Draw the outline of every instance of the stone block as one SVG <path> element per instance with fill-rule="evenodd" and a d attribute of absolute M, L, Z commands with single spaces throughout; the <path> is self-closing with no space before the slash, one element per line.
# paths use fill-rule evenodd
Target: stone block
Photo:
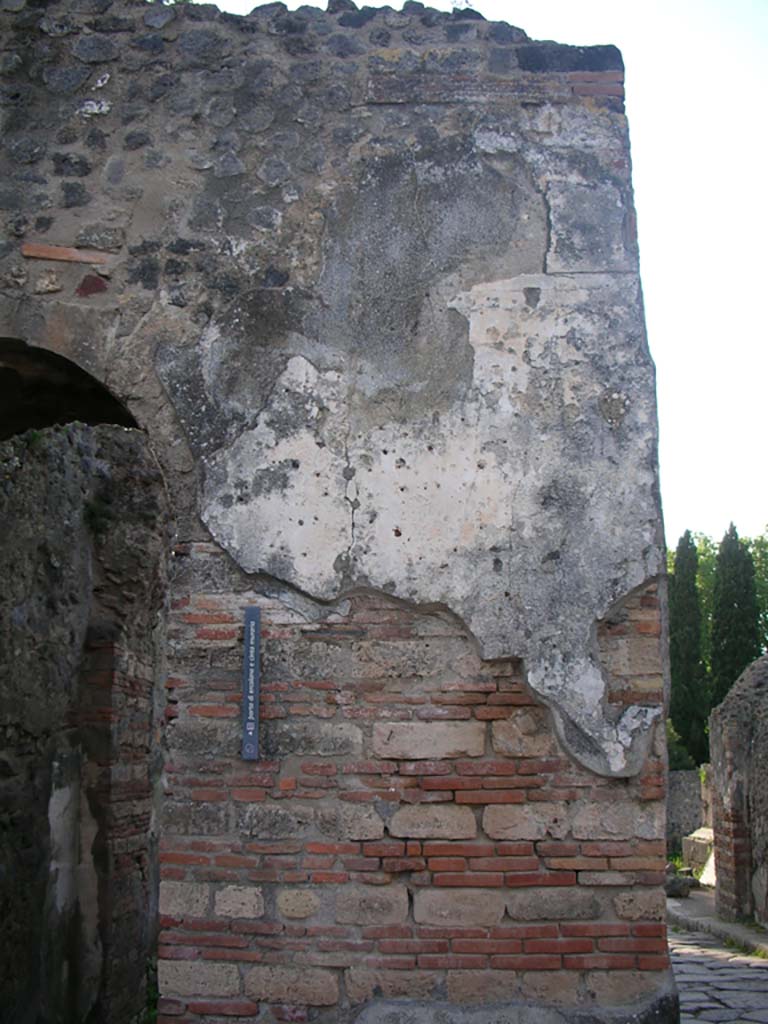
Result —
<path fill-rule="evenodd" d="M 176 918 L 197 917 L 204 917 L 208 915 L 209 897 L 209 885 L 204 883 L 163 880 L 160 884 L 159 909 L 160 914 Z"/>
<path fill-rule="evenodd" d="M 303 967 L 257 965 L 245 974 L 245 993 L 255 1000 L 273 1003 L 287 1003 L 296 1005 L 323 1006 L 335 1005 L 339 997 L 338 981 L 334 973 L 328 970 Z"/>
<path fill-rule="evenodd" d="M 494 891 L 479 889 L 425 889 L 414 892 L 414 919 L 417 923 L 438 926 L 453 926 L 468 927 L 497 925 L 501 921 L 505 908 L 504 895 L 502 890 Z"/>
<path fill-rule="evenodd" d="M 636 257 L 625 248 L 625 221 L 626 213 L 620 192 L 612 185 L 607 183 L 578 184 L 557 182 L 549 185 L 548 198 L 552 226 L 551 243 L 546 265 L 548 273 L 577 272 L 626 271 L 636 268 Z"/>
<path fill-rule="evenodd" d="M 685 837 L 705 825 L 704 788 L 698 769 L 670 771 L 668 775 L 667 800 L 667 816 L 666 833 L 668 841 L 679 842 Z"/>
<path fill-rule="evenodd" d="M 577 888 L 557 888 L 556 890 L 544 888 L 530 888 L 508 891 L 505 896 L 507 912 L 510 918 L 515 921 L 593 920 L 601 916 L 601 904 L 595 893 Z"/>
<path fill-rule="evenodd" d="M 457 757 L 481 757 L 485 748 L 485 725 L 480 722 L 449 722 L 414 723 L 408 722 L 376 723 L 373 728 L 372 751 L 375 756 L 383 758 L 426 759 L 437 759 Z"/>
<path fill-rule="evenodd" d="M 564 1007 L 574 1007 L 578 1005 L 581 999 L 581 980 L 579 972 L 575 971 L 551 970 L 525 971 L 520 978 L 520 989 L 519 993 L 522 1000 L 548 1005 Z"/>
<path fill-rule="evenodd" d="M 228 885 L 214 893 L 214 912 L 216 916 L 235 918 L 260 918 L 264 912 L 264 902 L 261 888 L 254 886 Z"/>
<path fill-rule="evenodd" d="M 571 807 L 571 825 L 574 838 L 593 840 L 611 840 L 631 838 L 635 837 L 645 839 L 664 839 L 665 816 L 663 803 L 656 803 L 640 806 L 633 802 L 617 800 L 613 802 L 606 801 L 598 803 L 583 801 Z"/>
<path fill-rule="evenodd" d="M 395 812 L 389 823 L 389 834 L 396 837 L 434 839 L 462 839 L 475 837 L 477 830 L 475 816 L 469 807 L 450 804 L 421 804 L 402 807 Z"/>
<path fill-rule="evenodd" d="M 175 722 L 173 735 L 174 749 L 192 758 L 202 759 L 232 749 L 233 742 L 236 748 L 240 733 L 240 724 L 237 719 L 201 718 L 191 717 L 181 718 Z M 195 810 L 200 806 L 196 804 Z"/>
<path fill-rule="evenodd" d="M 237 830 L 242 833 L 263 840 L 295 838 L 310 833 L 318 822 L 315 807 L 301 805 L 292 801 L 289 806 L 284 806 L 267 803 L 235 803 L 235 818 Z"/>
<path fill-rule="evenodd" d="M 207 836 L 222 835 L 228 833 L 228 805 L 224 802 L 213 803 L 172 801 L 167 800 L 163 808 L 163 826 L 167 834 Z"/>
<path fill-rule="evenodd" d="M 293 720 L 286 722 L 277 720 L 265 723 L 262 727 L 262 747 L 265 757 L 272 759 L 280 759 L 291 755 L 316 757 L 359 756 L 362 750 L 362 731 L 355 724 L 306 720 Z"/>
<path fill-rule="evenodd" d="M 291 919 L 303 919 L 312 916 L 320 907 L 320 899 L 316 892 L 306 889 L 288 889 L 280 891 L 277 896 L 277 909 L 282 916 Z"/>
<path fill-rule="evenodd" d="M 399 923 L 407 919 L 408 911 L 408 894 L 405 885 L 394 884 L 385 886 L 347 886 L 338 891 L 336 901 L 336 922 L 343 924 L 375 925 Z"/>
<path fill-rule="evenodd" d="M 630 1004 L 644 997 L 658 994 L 660 986 L 659 975 L 656 971 L 609 970 L 611 971 L 589 971 L 585 977 L 585 987 L 588 999 L 600 1008 Z"/>
<path fill-rule="evenodd" d="M 507 1002 L 518 998 L 520 989 L 520 975 L 513 971 L 450 970 L 446 976 L 446 988 L 449 1001 L 456 1004 L 479 1004 Z"/>
<path fill-rule="evenodd" d="M 345 972 L 346 991 L 352 1004 L 366 1002 L 376 997 L 391 998 L 427 998 L 431 995 L 436 982 L 435 974 L 427 972 L 378 969 L 354 966 Z"/>
<path fill-rule="evenodd" d="M 613 897 L 613 906 L 618 917 L 625 920 L 666 920 L 666 901 L 664 893 L 659 890 L 638 890 L 620 893 Z"/>
<path fill-rule="evenodd" d="M 682 838 L 682 852 L 684 864 L 689 867 L 703 869 L 712 855 L 714 843 L 714 833 L 712 828 L 702 827 Z"/>
<path fill-rule="evenodd" d="M 585 885 L 598 887 L 602 886 L 607 887 L 632 886 L 634 879 L 632 874 L 616 871 L 603 870 L 601 871 L 579 871 L 579 883 Z"/>
<path fill-rule="evenodd" d="M 339 809 L 337 835 L 340 840 L 369 840 L 381 838 L 384 834 L 384 821 L 373 808 L 350 805 L 342 805 Z"/>
<path fill-rule="evenodd" d="M 238 967 L 233 964 L 223 964 L 219 963 L 159 960 L 158 965 L 158 984 L 160 993 L 165 997 L 172 996 L 231 996 L 240 994 L 240 979 Z"/>
<path fill-rule="evenodd" d="M 549 757 L 559 754 L 558 746 L 552 732 L 551 721 L 547 712 L 539 708 L 526 708 L 515 712 L 507 719 L 492 722 L 492 745 L 495 753 L 518 757 Z"/>
<path fill-rule="evenodd" d="M 562 839 L 567 835 L 569 828 L 567 804 L 559 801 L 550 803 L 536 803 L 487 806 L 483 814 L 483 828 L 487 835 L 495 839 L 522 840 L 534 840 L 541 839 L 548 835 L 557 839 Z"/>

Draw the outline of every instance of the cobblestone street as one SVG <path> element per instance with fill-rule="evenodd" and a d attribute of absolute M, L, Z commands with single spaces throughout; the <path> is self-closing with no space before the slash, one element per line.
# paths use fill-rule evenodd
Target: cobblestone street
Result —
<path fill-rule="evenodd" d="M 691 1024 L 695 1021 L 707 1021 L 716 1024 L 768 1024 L 768 960 L 730 948 L 719 939 L 707 933 L 671 930 L 669 934 L 670 953 L 680 995 L 681 1013 L 681 1024 Z"/>

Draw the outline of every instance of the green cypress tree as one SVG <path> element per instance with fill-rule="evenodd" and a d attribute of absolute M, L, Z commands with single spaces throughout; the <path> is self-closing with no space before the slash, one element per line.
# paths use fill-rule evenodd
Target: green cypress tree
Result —
<path fill-rule="evenodd" d="M 697 764 L 707 760 L 708 752 L 706 725 L 709 708 L 707 680 L 701 653 L 702 627 L 697 578 L 698 562 L 697 549 L 690 532 L 686 530 L 678 543 L 674 560 L 674 570 L 669 579 L 669 631 L 671 690 L 670 715 L 673 726 L 683 745 Z"/>
<path fill-rule="evenodd" d="M 755 571 L 755 579 L 759 616 L 760 644 L 762 653 L 768 652 L 768 527 L 762 534 L 746 542 L 753 560 Z"/>
<path fill-rule="evenodd" d="M 710 671 L 712 611 L 714 586 L 715 567 L 718 549 L 718 544 L 705 534 L 695 532 L 693 536 L 696 545 L 698 561 L 697 580 L 697 586 L 702 618 L 702 645 L 701 649 L 702 659 L 706 672 Z"/>
<path fill-rule="evenodd" d="M 756 592 L 754 563 L 747 547 L 740 542 L 735 526 L 731 524 L 720 545 L 716 563 L 713 603 L 711 654 L 712 690 L 712 706 L 719 705 L 741 673 L 760 653 L 759 614 Z"/>

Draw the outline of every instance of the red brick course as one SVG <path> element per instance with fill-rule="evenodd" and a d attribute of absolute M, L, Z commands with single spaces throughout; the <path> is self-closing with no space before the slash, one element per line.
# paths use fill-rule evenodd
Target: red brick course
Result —
<path fill-rule="evenodd" d="M 418 972 L 440 990 L 449 972 L 648 971 L 667 969 L 664 925 L 653 919 L 623 919 L 615 896 L 634 887 L 654 893 L 663 872 L 664 840 L 634 828 L 664 777 L 661 763 L 651 758 L 638 780 L 601 779 L 575 764 L 557 744 L 545 713 L 549 752 L 543 757 L 540 733 L 531 734 L 537 748 L 504 756 L 495 751 L 491 731 L 497 712 L 512 717 L 540 707 L 526 687 L 519 662 L 484 664 L 466 649 L 460 678 L 432 652 L 437 639 L 419 634 L 429 620 L 370 596 L 353 600 L 348 617 L 333 624 L 333 652 L 355 644 L 357 667 L 349 673 L 341 660 L 325 678 L 306 653 L 306 679 L 294 668 L 284 673 L 276 656 L 323 634 L 277 604 L 260 598 L 264 625 L 261 718 L 268 723 L 295 720 L 311 739 L 302 749 L 244 764 L 236 755 L 241 626 L 230 639 L 217 635 L 215 648 L 197 632 L 209 610 L 219 624 L 241 621 L 243 605 L 258 600 L 233 593 L 179 595 L 176 624 L 186 653 L 172 668 L 177 716 L 169 728 L 168 813 L 160 854 L 163 880 L 192 887 L 209 910 L 200 917 L 164 915 L 160 954 L 166 961 L 316 970 L 326 979 L 353 970 L 372 972 Z M 486 731 L 485 753 L 477 757 L 372 757 L 370 735 L 375 722 L 411 723 L 439 729 L 443 721 L 455 728 L 482 722 Z M 569 830 L 499 839 L 484 832 L 486 808 L 543 815 L 581 803 L 622 810 L 628 825 L 621 835 L 576 839 Z M 225 998 L 206 994 L 163 1002 L 168 1021 L 201 1021 L 208 1012 L 224 1018 L 254 1013 L 244 988 Z M 632 598 L 618 625 L 598 627 L 601 644 L 654 638 L 655 595 L 648 593 Z M 425 674 L 411 678 L 382 666 L 381 625 L 411 647 Z M 265 905 L 260 916 L 221 916 L 214 909 L 225 888 L 260 889 Z M 388 836 L 386 830 L 399 808 L 422 807 L 422 820 L 447 833 Z M 421 894 L 435 893 L 459 910 L 446 924 L 420 907 Z M 558 919 L 557 906 L 567 907 L 570 892 L 588 899 L 577 919 Z M 637 691 L 632 677 L 612 677 L 613 693 Z M 280 903 L 293 892 L 312 895 L 304 910 Z M 542 893 L 558 894 L 544 920 L 536 918 Z M 205 747 L 192 749 L 190 737 L 198 727 L 211 729 Z M 362 654 L 369 643 L 378 644 L 375 671 Z M 524 899 L 528 920 L 517 920 L 515 901 Z M 451 836 L 461 810 L 461 828 L 476 834 Z M 265 835 L 264 826 L 285 828 L 285 835 Z M 196 821 L 206 820 L 206 835 L 192 833 Z M 442 626 L 451 645 L 464 642 Z M 186 816 L 192 804 L 208 817 Z M 338 823 L 345 807 L 353 826 Z M 271 816 L 287 813 L 286 826 Z M 403 653 L 391 647 L 393 665 Z M 314 822 L 327 821 L 323 835 Z"/>

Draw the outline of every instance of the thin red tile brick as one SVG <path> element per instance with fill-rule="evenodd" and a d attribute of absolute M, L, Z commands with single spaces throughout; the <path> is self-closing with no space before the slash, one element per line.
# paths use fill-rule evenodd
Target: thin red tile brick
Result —
<path fill-rule="evenodd" d="M 429 859 L 428 864 L 429 870 L 440 872 L 458 872 L 465 871 L 467 867 L 467 859 L 458 857 L 436 857 Z"/>
<path fill-rule="evenodd" d="M 423 854 L 428 857 L 454 856 L 467 857 L 493 856 L 495 846 L 491 843 L 471 843 L 459 841 L 455 842 L 447 841 L 425 841 L 423 845 Z"/>
<path fill-rule="evenodd" d="M 602 922 L 579 922 L 577 923 L 564 923 L 560 926 L 562 935 L 568 937 L 580 937 L 584 936 L 599 937 L 607 937 L 629 935 L 630 929 L 629 924 Z"/>
<path fill-rule="evenodd" d="M 420 871 L 425 869 L 427 865 L 425 859 L 420 857 L 409 858 L 404 857 L 402 858 L 384 858 L 382 861 L 382 867 L 384 871 L 396 873 L 411 871 Z"/>
<path fill-rule="evenodd" d="M 539 861 L 537 857 L 509 857 L 497 856 L 486 858 L 470 858 L 469 863 L 469 869 L 475 871 L 528 871 L 536 871 L 539 867 Z"/>
<path fill-rule="evenodd" d="M 505 876 L 506 885 L 512 887 L 543 886 L 572 886 L 576 884 L 577 877 L 575 872 L 569 871 L 550 872 L 512 873 Z"/>
<path fill-rule="evenodd" d="M 456 793 L 455 800 L 457 804 L 519 804 L 524 802 L 526 798 L 525 793 L 519 790 L 492 790 L 482 790 L 460 791 Z"/>
<path fill-rule="evenodd" d="M 652 970 L 664 970 L 668 968 L 670 963 L 668 954 L 662 955 L 639 955 L 637 958 L 637 966 L 639 970 L 649 971 Z"/>
<path fill-rule="evenodd" d="M 591 938 L 533 938 L 524 940 L 524 949 L 526 953 L 591 953 L 594 947 Z"/>
<path fill-rule="evenodd" d="M 434 885 L 442 887 L 503 887 L 505 876 L 501 873 L 484 872 L 478 873 L 466 872 L 464 873 L 438 873 L 433 876 Z"/>
<path fill-rule="evenodd" d="M 585 970 L 631 970 L 635 965 L 635 957 L 631 955 L 623 955 L 603 953 L 564 955 L 563 964 L 566 969 Z"/>
<path fill-rule="evenodd" d="M 487 967 L 488 957 L 477 955 L 425 954 L 418 957 L 418 967 L 426 969 L 442 970 L 481 969 Z"/>
<path fill-rule="evenodd" d="M 358 842 L 339 842 L 329 843 L 312 841 L 306 844 L 305 849 L 309 854 L 334 854 L 338 855 L 349 854 L 356 854 L 360 852 L 361 844 Z"/>
<path fill-rule="evenodd" d="M 427 954 L 448 953 L 450 945 L 448 939 L 389 939 L 381 940 L 378 945 L 379 951 L 386 954 L 406 954 L 410 953 L 421 954 Z"/>
<path fill-rule="evenodd" d="M 523 954 L 519 955 L 507 955 L 491 956 L 490 965 L 493 969 L 517 971 L 553 970 L 561 968 L 561 959 L 560 955 L 544 954 Z"/>
<path fill-rule="evenodd" d="M 640 953 L 665 953 L 667 948 L 666 939 L 656 938 L 626 937 L 611 937 L 598 939 L 598 950 L 606 952 L 627 953 L 631 952 Z"/>
<path fill-rule="evenodd" d="M 452 944 L 452 950 L 457 953 L 482 954 L 509 954 L 522 952 L 522 941 L 518 939 L 484 939 L 455 939 Z"/>

